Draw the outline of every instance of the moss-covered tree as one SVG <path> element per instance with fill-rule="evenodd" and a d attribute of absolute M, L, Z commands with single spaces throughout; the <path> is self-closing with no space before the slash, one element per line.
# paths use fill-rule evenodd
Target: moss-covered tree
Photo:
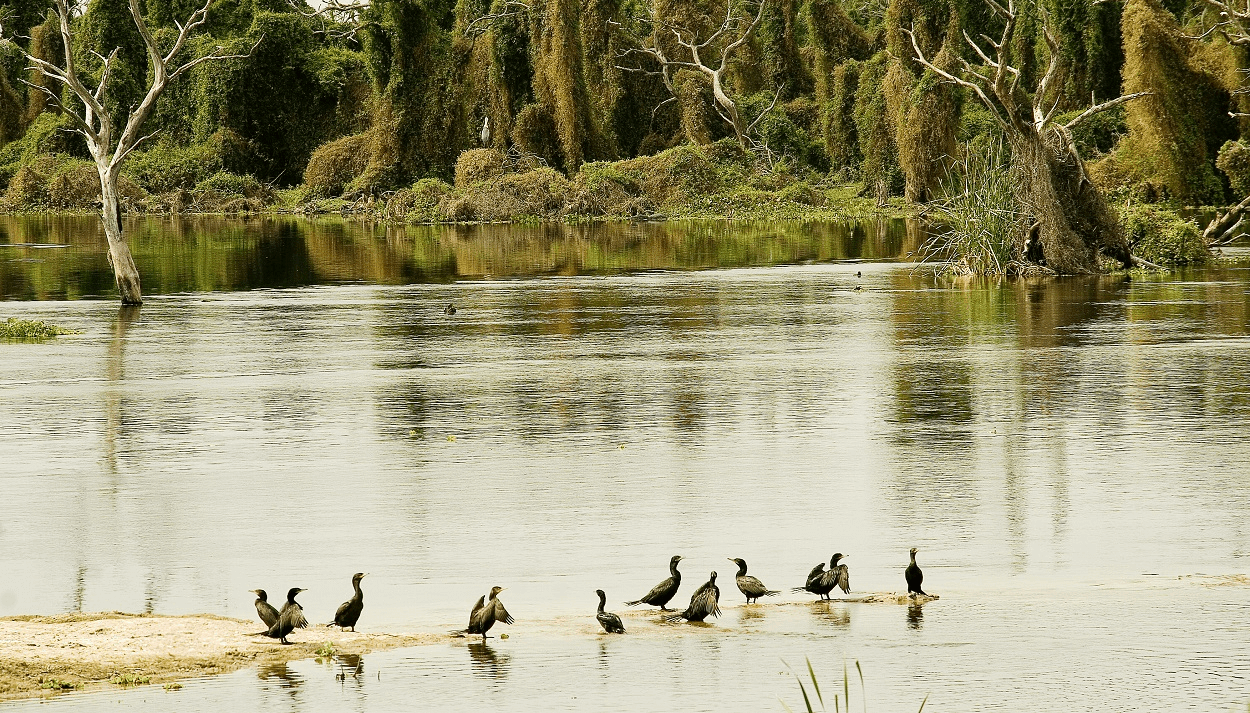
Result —
<path fill-rule="evenodd" d="M 990 112 L 1010 143 L 1012 168 L 1020 184 L 1021 204 L 1032 223 L 1028 231 L 1017 239 L 1016 258 L 1022 264 L 1033 263 L 1059 274 L 1089 273 L 1099 271 L 1099 253 L 1130 266 L 1132 259 L 1122 228 L 1100 191 L 1090 182 L 1071 135 L 1074 128 L 1096 114 L 1141 96 L 1127 94 L 1090 107 L 1064 125 L 1056 122 L 1056 106 L 1064 60 L 1043 11 L 1041 27 L 1050 55 L 1047 69 L 1031 92 L 1020 84 L 1019 71 L 1011 63 L 1012 38 L 1019 17 L 1013 0 L 1004 7 L 993 0 L 986 0 L 1005 23 L 1000 37 L 987 50 L 968 40 L 982 64 L 975 66 L 964 60 L 961 74 L 948 72 L 927 58 L 913 32 L 904 28 L 919 61 L 937 75 L 972 92 Z"/>

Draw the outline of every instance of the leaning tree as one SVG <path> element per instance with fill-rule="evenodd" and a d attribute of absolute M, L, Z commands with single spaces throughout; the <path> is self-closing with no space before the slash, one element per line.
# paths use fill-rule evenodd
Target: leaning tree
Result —
<path fill-rule="evenodd" d="M 964 32 L 964 38 L 980 60 L 978 65 L 961 58 L 962 73 L 948 72 L 926 58 L 912 30 L 900 30 L 910 39 L 915 59 L 944 80 L 970 90 L 986 107 L 1010 143 L 1012 168 L 1020 185 L 1020 200 L 1032 223 L 1017 249 L 1023 261 L 1043 266 L 1060 275 L 1097 272 L 1099 252 L 1128 266 L 1141 261 L 1131 255 L 1124 232 L 1105 198 L 1089 178 L 1072 136 L 1073 129 L 1097 114 L 1145 94 L 1135 93 L 1095 104 L 1064 124 L 1056 120 L 1062 92 L 1062 77 L 1067 68 L 1042 2 L 1036 4 L 1050 57 L 1048 67 L 1034 88 L 1022 87 L 1022 71 L 1013 65 L 1014 35 L 1020 15 L 1014 0 L 1004 6 L 995 0 L 985 0 L 1005 25 L 998 40 L 982 35 L 980 44 Z"/>
<path fill-rule="evenodd" d="M 92 52 L 101 64 L 96 77 L 76 63 L 74 23 L 81 10 L 77 0 L 56 0 L 51 8 L 58 21 L 64 60 L 63 66 L 33 55 L 8 36 L 0 24 L 0 41 L 14 45 L 29 64 L 28 70 L 37 72 L 51 81 L 44 84 L 24 82 L 30 88 L 44 93 L 52 106 L 68 117 L 75 132 L 83 136 L 98 173 L 101 190 L 101 218 L 109 248 L 108 255 L 123 304 L 142 304 L 140 277 L 121 229 L 118 181 L 122 166 L 133 150 L 153 135 L 141 135 L 143 125 L 153 111 L 159 98 L 171 81 L 202 63 L 213 60 L 244 58 L 249 55 L 225 54 L 220 46 L 199 57 L 187 59 L 178 56 L 192 33 L 205 23 L 212 0 L 208 0 L 183 23 L 174 22 L 179 32 L 168 48 L 162 49 L 147 26 L 137 0 L 129 0 L 129 9 L 148 53 L 148 87 L 141 101 L 130 108 L 124 126 L 114 125 L 115 103 L 108 94 L 109 80 L 118 61 L 119 47 L 106 56 Z"/>

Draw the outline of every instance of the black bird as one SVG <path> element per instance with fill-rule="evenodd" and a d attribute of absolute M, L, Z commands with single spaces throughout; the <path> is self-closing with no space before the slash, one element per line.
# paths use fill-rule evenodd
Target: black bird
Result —
<path fill-rule="evenodd" d="M 909 595 L 916 594 L 928 596 L 922 589 L 923 574 L 921 568 L 917 565 L 915 557 L 917 549 L 913 547 L 910 551 L 910 563 L 905 570 L 905 577 L 907 584 Z"/>
<path fill-rule="evenodd" d="M 303 613 L 302 606 L 295 601 L 295 596 L 299 593 L 307 590 L 299 588 L 292 588 L 288 591 L 287 600 L 280 613 L 277 621 L 272 625 L 267 633 L 267 637 L 279 639 L 282 644 L 290 644 L 285 638 L 296 628 L 306 628 L 308 623 Z"/>
<path fill-rule="evenodd" d="M 681 575 L 677 568 L 678 562 L 683 558 L 679 556 L 672 556 L 669 568 L 671 576 L 653 588 L 645 595 L 637 601 L 626 602 L 626 606 L 634 606 L 640 604 L 646 604 L 659 606 L 661 611 L 671 611 L 664 606 L 675 596 L 679 588 L 681 580 Z"/>
<path fill-rule="evenodd" d="M 267 602 L 267 594 L 264 589 L 250 590 L 257 595 L 255 605 L 257 612 L 267 629 L 271 628 L 278 620 L 280 615 L 277 609 Z"/>
<path fill-rule="evenodd" d="M 770 590 L 756 577 L 747 575 L 747 564 L 743 558 L 729 558 L 729 560 L 737 564 L 739 568 L 735 578 L 736 584 L 740 591 L 745 595 L 747 603 L 751 603 L 753 599 L 757 601 L 760 596 L 775 596 L 781 592 L 774 590 Z"/>
<path fill-rule="evenodd" d="M 715 584 L 717 573 L 712 571 L 708 582 L 697 589 L 691 597 L 689 606 L 682 612 L 666 617 L 666 621 L 673 622 L 681 620 L 702 622 L 709 616 L 719 617 L 721 613 L 718 604 L 720 593 L 719 587 Z"/>
<path fill-rule="evenodd" d="M 800 593 L 807 592 L 819 594 L 823 594 L 812 587 L 818 586 L 819 580 L 824 573 L 825 563 L 821 562 L 812 569 L 807 577 L 805 585 L 801 587 L 796 587 L 792 588 L 792 592 Z"/>
<path fill-rule="evenodd" d="M 839 564 L 838 561 L 847 555 L 837 553 L 832 556 L 828 570 L 822 575 L 819 581 L 819 588 L 824 589 L 824 598 L 829 599 L 828 594 L 836 587 L 841 589 L 844 594 L 850 593 L 849 576 L 849 570 L 845 564 Z"/>
<path fill-rule="evenodd" d="M 482 635 L 484 642 L 486 638 L 486 632 L 498 621 L 511 625 L 515 620 L 507 611 L 502 602 L 496 596 L 506 588 L 496 586 L 491 589 L 488 597 L 480 597 L 478 601 L 474 606 L 470 618 L 470 623 L 466 633 Z"/>
<path fill-rule="evenodd" d="M 599 603 L 596 617 L 606 633 L 617 633 L 622 634 L 626 633 L 623 623 L 618 615 L 605 611 L 606 597 L 604 591 L 600 589 L 595 591 L 599 598 Z"/>
<path fill-rule="evenodd" d="M 352 578 L 354 593 L 352 597 L 337 609 L 334 618 L 334 624 L 344 629 L 350 628 L 354 633 L 354 628 L 363 610 L 363 595 L 360 585 L 360 581 L 367 574 L 363 573 L 356 573 Z"/>
<path fill-rule="evenodd" d="M 446 315 L 454 315 L 457 313 L 457 309 L 453 304 L 449 303 L 443 311 Z"/>

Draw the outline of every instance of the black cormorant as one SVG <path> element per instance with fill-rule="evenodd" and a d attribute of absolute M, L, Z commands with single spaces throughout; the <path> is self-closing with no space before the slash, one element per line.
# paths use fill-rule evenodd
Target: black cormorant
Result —
<path fill-rule="evenodd" d="M 606 633 L 617 633 L 622 634 L 626 633 L 623 623 L 618 615 L 605 611 L 606 597 L 604 591 L 600 589 L 595 591 L 599 598 L 599 603 L 596 617 Z"/>
<path fill-rule="evenodd" d="M 753 599 L 757 601 L 760 596 L 775 596 L 781 592 L 774 590 L 770 590 L 756 577 L 747 575 L 747 564 L 743 558 L 727 558 L 737 564 L 739 568 L 735 578 L 736 584 L 740 591 L 745 595 L 747 603 L 751 603 Z"/>
<path fill-rule="evenodd" d="M 267 594 L 264 589 L 250 590 L 257 595 L 255 606 L 258 614 L 267 629 L 271 628 L 278 620 L 280 615 L 277 609 L 267 602 Z"/>
<path fill-rule="evenodd" d="M 360 581 L 367 574 L 363 573 L 356 573 L 352 578 L 354 593 L 352 597 L 337 609 L 334 618 L 334 624 L 344 629 L 350 628 L 354 633 L 354 628 L 363 610 L 363 595 L 360 585 Z"/>
<path fill-rule="evenodd" d="M 448 315 L 454 315 L 457 313 L 457 309 L 454 304 L 449 303 L 445 308 L 443 312 Z"/>
<path fill-rule="evenodd" d="M 709 580 L 692 594 L 689 606 L 682 612 L 666 617 L 666 621 L 673 622 L 681 620 L 702 622 L 709 616 L 721 616 L 718 604 L 720 593 L 719 587 L 715 583 L 718 574 L 712 570 Z"/>
<path fill-rule="evenodd" d="M 844 564 L 838 564 L 839 560 L 847 556 L 836 552 L 831 558 L 829 569 L 822 575 L 818 584 L 825 598 L 829 598 L 828 594 L 836 587 L 841 589 L 844 594 L 850 592 L 848 567 Z"/>
<path fill-rule="evenodd" d="M 495 586 L 490 591 L 489 598 L 481 596 L 473 608 L 467 633 L 472 634 L 480 634 L 485 642 L 487 632 L 497 620 L 510 625 L 516 621 L 507 611 L 502 602 L 496 596 L 506 588 Z"/>
<path fill-rule="evenodd" d="M 915 557 L 917 549 L 913 547 L 910 551 L 910 563 L 905 570 L 905 577 L 907 584 L 909 595 L 916 594 L 928 596 L 922 589 L 923 574 L 921 568 L 917 565 Z"/>
<path fill-rule="evenodd" d="M 296 628 L 306 628 L 308 623 L 303 613 L 302 607 L 294 600 L 297 594 L 307 590 L 300 588 L 292 588 L 288 591 L 287 600 L 279 615 L 278 621 L 267 632 L 267 637 L 279 639 L 282 644 L 290 644 L 285 638 Z"/>
<path fill-rule="evenodd" d="M 671 611 L 665 606 L 676 594 L 680 585 L 681 575 L 677 568 L 678 562 L 683 558 L 679 556 L 672 556 L 669 568 L 671 576 L 653 588 L 645 595 L 637 601 L 626 602 L 627 607 L 642 604 L 646 604 L 659 606 L 661 611 Z"/>
<path fill-rule="evenodd" d="M 823 594 L 827 592 L 818 591 L 820 584 L 820 579 L 825 573 L 824 569 L 825 565 L 823 561 L 812 569 L 806 579 L 805 585 L 801 587 L 795 587 L 791 590 L 796 593 L 807 592 L 818 594 Z"/>

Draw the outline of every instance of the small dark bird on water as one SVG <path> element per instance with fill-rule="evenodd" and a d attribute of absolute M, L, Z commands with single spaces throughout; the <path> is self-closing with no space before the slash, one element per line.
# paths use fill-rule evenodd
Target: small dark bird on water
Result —
<path fill-rule="evenodd" d="M 756 577 L 747 575 L 747 564 L 745 560 L 740 558 L 727 558 L 732 562 L 736 563 L 739 568 L 735 578 L 735 582 L 741 593 L 745 595 L 748 604 L 762 596 L 775 596 L 781 592 L 774 590 L 770 590 Z"/>
<path fill-rule="evenodd" d="M 255 607 L 260 618 L 265 625 L 267 630 L 272 627 L 279 619 L 279 612 L 267 600 L 267 594 L 264 589 L 250 590 L 258 596 L 255 602 Z"/>
<path fill-rule="evenodd" d="M 354 593 L 352 597 L 337 609 L 334 618 L 334 624 L 344 629 L 350 628 L 354 633 L 354 628 L 363 610 L 363 595 L 360 585 L 361 579 L 367 574 L 363 573 L 356 573 L 352 578 Z"/>
<path fill-rule="evenodd" d="M 484 642 L 487 637 L 486 632 L 498 621 L 511 625 L 515 620 L 507 611 L 502 602 L 496 596 L 506 588 L 496 586 L 491 589 L 488 598 L 484 596 L 479 598 L 478 602 L 474 605 L 470 618 L 470 623 L 466 633 L 482 635 Z"/>
<path fill-rule="evenodd" d="M 918 595 L 929 596 L 922 590 L 923 574 L 921 568 L 917 565 L 915 557 L 916 557 L 917 548 L 912 547 L 910 551 L 910 563 L 905 570 L 905 577 L 907 584 L 909 595 L 920 594 Z"/>
<path fill-rule="evenodd" d="M 672 611 L 666 608 L 666 604 L 674 597 L 680 587 L 681 575 L 677 568 L 678 562 L 683 558 L 679 556 L 672 556 L 669 568 L 671 576 L 652 588 L 648 593 L 638 600 L 625 602 L 627 606 L 634 606 L 640 604 L 646 604 L 659 606 L 661 611 Z"/>
<path fill-rule="evenodd" d="M 449 303 L 443 311 L 446 315 L 455 315 L 458 311 L 454 304 Z"/>
<path fill-rule="evenodd" d="M 709 616 L 719 617 L 721 613 L 718 604 L 720 593 L 719 588 L 716 584 L 717 573 L 712 571 L 708 582 L 699 587 L 692 595 L 689 605 L 684 611 L 664 618 L 671 623 L 684 619 L 691 622 L 702 622 Z"/>
<path fill-rule="evenodd" d="M 595 591 L 599 598 L 599 603 L 596 617 L 606 633 L 617 633 L 622 634 L 626 633 L 623 623 L 619 616 L 613 613 L 605 611 L 606 597 L 604 591 L 600 589 Z"/>
<path fill-rule="evenodd" d="M 267 637 L 279 639 L 282 644 L 290 644 L 285 638 L 297 628 L 306 628 L 308 623 L 303 613 L 302 606 L 295 601 L 295 595 L 307 590 L 300 588 L 292 588 L 288 591 L 287 600 L 279 615 L 277 622 L 271 626 L 267 633 Z"/>

